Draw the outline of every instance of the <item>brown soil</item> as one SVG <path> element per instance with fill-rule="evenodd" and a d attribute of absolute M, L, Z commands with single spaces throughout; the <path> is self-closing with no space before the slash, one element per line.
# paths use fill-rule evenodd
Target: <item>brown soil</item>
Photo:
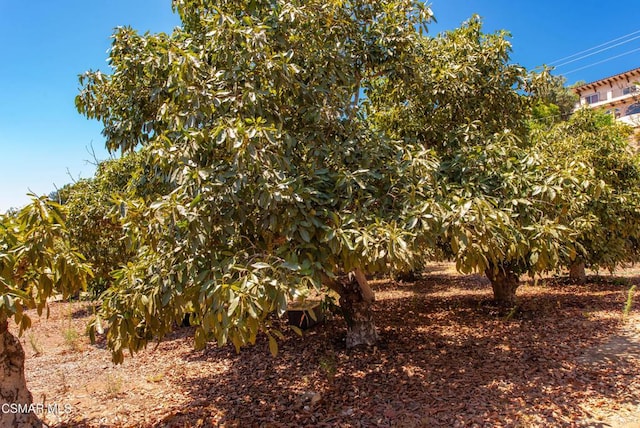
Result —
<path fill-rule="evenodd" d="M 192 328 L 178 328 L 172 336 L 115 367 L 103 342 L 91 346 L 83 332 L 92 307 L 87 303 L 52 303 L 50 319 L 34 319 L 34 327 L 20 338 L 28 357 L 26 368 L 27 380 L 35 401 L 58 406 L 59 411 L 40 415 L 52 426 L 92 427 L 307 426 L 367 427 L 371 426 L 408 427 L 502 426 L 519 427 L 579 426 L 640 428 L 640 289 L 630 314 L 625 318 L 622 314 L 630 285 L 640 283 L 639 271 L 625 270 L 622 277 L 590 277 L 587 285 L 575 285 L 551 278 L 520 287 L 518 311 L 508 312 L 492 304 L 489 281 L 477 276 L 459 276 L 443 265 L 434 267 L 417 283 L 376 282 L 375 318 L 382 341 L 374 349 L 344 350 L 345 323 L 338 317 L 332 317 L 300 337 L 286 329 L 278 357 L 271 357 L 265 337 L 236 355 L 232 347 L 210 347 L 203 351 L 193 351 Z"/>

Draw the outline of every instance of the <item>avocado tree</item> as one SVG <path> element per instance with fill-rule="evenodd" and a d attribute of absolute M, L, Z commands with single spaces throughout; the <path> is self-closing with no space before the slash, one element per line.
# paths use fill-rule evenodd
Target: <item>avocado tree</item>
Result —
<path fill-rule="evenodd" d="M 516 143 L 508 141 L 508 135 L 498 140 L 490 139 L 483 148 L 468 148 L 446 164 L 449 178 L 452 171 L 458 172 L 457 180 L 449 180 L 446 187 L 451 206 L 450 216 L 445 220 L 445 241 L 449 246 L 457 267 L 462 272 L 480 271 L 484 273 L 491 282 L 495 299 L 498 303 L 512 305 L 515 301 L 520 276 L 525 273 L 533 276 L 539 273 L 556 269 L 563 259 L 576 252 L 575 233 L 570 220 L 579 221 L 579 217 L 572 217 L 571 213 L 583 213 L 581 209 L 589 198 L 580 177 L 588 173 L 583 165 L 576 163 L 563 170 L 548 166 L 545 158 L 534 150 L 518 148 Z"/>
<path fill-rule="evenodd" d="M 573 251 L 572 229 L 569 224 L 568 212 L 576 212 L 587 200 L 577 173 L 585 168 L 580 162 L 564 163 L 562 169 L 548 162 L 531 141 L 529 126 L 533 98 L 525 92 L 531 87 L 531 76 L 522 68 L 509 62 L 510 45 L 506 33 L 484 34 L 478 17 L 474 17 L 461 27 L 434 38 L 421 39 L 419 62 L 413 66 L 413 78 L 408 82 L 391 79 L 379 79 L 377 89 L 370 98 L 370 117 L 391 138 L 407 141 L 433 151 L 439 162 L 435 200 L 443 214 L 440 240 L 441 256 L 455 260 L 459 271 L 485 273 L 492 283 L 495 300 L 507 304 L 513 304 L 521 273 L 533 274 L 554 268 L 563 256 Z"/>
<path fill-rule="evenodd" d="M 121 361 L 124 350 L 136 351 L 153 337 L 165 335 L 186 311 L 192 313 L 197 347 L 214 338 L 220 344 L 230 341 L 237 347 L 254 342 L 258 331 L 266 332 L 275 351 L 274 331 L 269 327 L 269 312 L 284 313 L 288 300 L 302 297 L 310 287 L 330 286 L 338 292 L 347 323 L 347 346 L 374 342 L 377 336 L 369 308 L 373 295 L 364 273 L 410 265 L 414 257 L 413 244 L 416 231 L 428 231 L 432 217 L 425 203 L 419 219 L 405 201 L 430 191 L 435 163 L 425 150 L 390 139 L 370 125 L 365 113 L 366 94 L 375 79 L 408 75 L 407 65 L 431 12 L 419 1 L 193 1 L 173 1 L 183 25 L 170 34 L 140 35 L 128 27 L 116 30 L 110 56 L 111 73 L 89 72 L 81 77 L 82 89 L 76 103 L 82 114 L 102 121 L 108 149 L 128 152 L 142 146 L 147 155 L 146 164 L 169 180 L 173 189 L 138 212 L 140 219 L 128 225 L 137 239 L 138 256 L 117 273 L 117 283 L 105 293 L 103 315 L 109 323 L 108 340 L 116 361 Z"/>
<path fill-rule="evenodd" d="M 111 272 L 127 262 L 131 257 L 133 253 L 126 245 L 124 232 L 115 210 L 118 193 L 124 193 L 130 171 L 124 171 L 119 175 L 117 168 L 127 167 L 121 159 L 115 159 L 101 162 L 98 166 L 94 177 L 80 180 L 66 185 L 57 191 L 56 197 L 64 208 L 66 224 L 72 245 L 76 247 L 87 259 L 93 266 L 94 276 L 88 284 L 88 288 L 94 295 L 98 295 L 107 288 L 111 280 Z"/>
<path fill-rule="evenodd" d="M 15 214 L 0 216 L 0 313 L 0 405 L 17 411 L 0 413 L 0 425 L 27 427 L 42 425 L 31 407 L 32 397 L 26 385 L 24 373 L 25 353 L 18 339 L 8 330 L 9 320 L 13 318 L 18 326 L 20 334 L 31 326 L 30 316 L 24 311 L 35 308 L 40 316 L 46 308 L 48 298 L 58 294 L 65 298 L 86 286 L 86 280 L 91 274 L 90 269 L 81 256 L 69 245 L 69 238 L 62 219 L 61 207 L 44 197 L 34 198 L 31 203 Z"/>
<path fill-rule="evenodd" d="M 570 276 L 577 281 L 585 282 L 585 266 L 596 269 L 603 268 L 614 270 L 620 263 L 637 261 L 639 256 L 640 228 L 640 200 L 636 190 L 640 184 L 640 157 L 629 144 L 630 128 L 626 125 L 616 122 L 612 116 L 592 109 L 580 109 L 569 120 L 547 127 L 544 123 L 534 127 L 532 134 L 535 143 L 546 158 L 546 162 L 563 169 L 571 160 L 580 160 L 588 169 L 589 174 L 582 178 L 583 182 L 589 183 L 591 188 L 589 201 L 570 215 L 571 227 L 577 232 L 574 238 L 577 251 L 571 252 L 562 260 L 561 267 L 570 267 Z"/>
<path fill-rule="evenodd" d="M 531 73 L 527 83 L 527 90 L 532 98 L 532 114 L 534 122 L 550 124 L 568 120 L 579 101 L 579 97 L 571 88 L 566 85 L 566 79 L 564 76 L 551 74 L 551 70 L 544 68 L 541 72 L 535 73 Z"/>
<path fill-rule="evenodd" d="M 70 244 L 81 252 L 92 266 L 94 276 L 89 280 L 88 289 L 96 296 L 108 288 L 113 280 L 112 272 L 129 262 L 136 253 L 135 248 L 127 238 L 128 229 L 121 219 L 127 207 L 122 201 L 127 201 L 130 206 L 139 210 L 150 200 L 169 191 L 168 183 L 160 178 L 144 164 L 144 152 L 131 152 L 117 158 L 113 158 L 99 162 L 94 177 L 79 180 L 64 186 L 53 195 L 55 200 L 63 205 L 66 225 L 69 232 Z"/>

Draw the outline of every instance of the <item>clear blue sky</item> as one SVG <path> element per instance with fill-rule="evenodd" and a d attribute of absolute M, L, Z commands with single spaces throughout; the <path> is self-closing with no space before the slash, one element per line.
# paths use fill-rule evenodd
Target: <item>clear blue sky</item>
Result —
<path fill-rule="evenodd" d="M 115 26 L 129 25 L 142 32 L 168 32 L 180 22 L 171 12 L 170 0 L 120 0 L 98 1 L 62 0 L 34 0 L 28 1 L 0 0 L 0 143 L 0 212 L 27 203 L 26 192 L 30 189 L 37 194 L 46 194 L 72 180 L 67 171 L 74 177 L 90 177 L 94 168 L 86 162 L 92 158 L 87 149 L 92 145 L 100 159 L 107 157 L 99 123 L 86 120 L 75 111 L 74 98 L 78 90 L 77 75 L 89 69 L 108 71 L 106 61 L 112 31 Z M 475 13 L 482 17 L 488 32 L 505 29 L 512 33 L 513 61 L 530 68 L 557 60 L 640 30 L 639 6 L 636 0 L 622 0 L 612 3 L 598 1 L 539 0 L 534 2 L 519 0 L 433 0 L 431 4 L 438 22 L 430 27 L 432 35 L 455 27 Z M 640 66 L 640 36 L 640 32 L 627 38 L 630 42 L 558 68 L 558 73 L 567 73 L 569 84 L 579 80 L 593 80 Z M 601 64 L 573 71 L 603 60 Z M 624 55 L 612 60 L 606 59 L 618 55 Z M 635 49 L 639 51 L 625 55 Z"/>

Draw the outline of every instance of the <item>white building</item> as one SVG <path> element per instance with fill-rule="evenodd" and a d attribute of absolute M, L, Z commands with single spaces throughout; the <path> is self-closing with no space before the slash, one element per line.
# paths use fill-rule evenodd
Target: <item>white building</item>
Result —
<path fill-rule="evenodd" d="M 608 77 L 573 88 L 574 92 L 581 98 L 575 108 L 579 108 L 586 105 L 592 108 L 601 108 L 615 115 L 617 119 L 636 127 L 640 126 L 640 68 L 636 68 L 619 74 Z"/>

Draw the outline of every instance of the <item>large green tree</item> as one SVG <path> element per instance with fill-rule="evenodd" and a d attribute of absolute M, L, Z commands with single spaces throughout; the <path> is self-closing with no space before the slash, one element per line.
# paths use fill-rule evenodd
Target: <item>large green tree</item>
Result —
<path fill-rule="evenodd" d="M 17 323 L 20 334 L 32 324 L 26 310 L 35 309 L 40 316 L 46 308 L 47 299 L 58 294 L 65 298 L 86 287 L 86 282 L 91 272 L 83 257 L 70 246 L 68 233 L 63 223 L 61 207 L 44 197 L 33 198 L 32 202 L 14 215 L 0 215 L 0 405 L 13 411 L 0 412 L 0 426 L 17 427 L 42 426 L 41 422 L 29 406 L 32 402 L 32 396 L 27 388 L 24 373 L 25 353 L 18 339 L 8 330 L 9 320 L 13 319 Z"/>
<path fill-rule="evenodd" d="M 555 268 L 561 258 L 574 250 L 568 212 L 578 211 L 586 200 L 575 173 L 584 167 L 577 162 L 563 164 L 562 169 L 548 162 L 531 141 L 529 129 L 532 107 L 543 95 L 531 93 L 533 88 L 555 87 L 556 81 L 544 83 L 548 76 L 535 76 L 535 86 L 526 70 L 509 62 L 510 47 L 506 33 L 484 34 L 478 17 L 474 17 L 461 27 L 437 37 L 423 39 L 410 82 L 379 78 L 377 91 L 371 95 L 371 118 L 392 138 L 407 141 L 433 151 L 439 161 L 435 199 L 442 212 L 441 256 L 454 259 L 461 272 L 484 272 L 491 281 L 496 301 L 513 304 L 521 273 L 533 274 Z"/>
<path fill-rule="evenodd" d="M 76 103 L 80 112 L 103 123 L 108 149 L 127 151 L 143 148 L 148 166 L 171 183 L 172 191 L 133 210 L 136 221 L 127 220 L 138 250 L 135 260 L 118 272 L 116 284 L 106 293 L 102 314 L 109 322 L 108 342 L 118 362 L 126 351 L 141 349 L 153 336 L 164 336 L 187 311 L 195 314 L 197 347 L 212 339 L 240 347 L 264 331 L 276 349 L 268 313 L 283 313 L 289 300 L 303 297 L 309 288 L 331 287 L 338 292 L 347 323 L 347 345 L 371 344 L 378 338 L 369 308 L 375 295 L 366 281 L 366 272 L 410 269 L 437 254 L 438 247 L 456 260 L 461 271 L 484 271 L 493 283 L 497 299 L 512 303 L 520 274 L 552 269 L 573 244 L 566 213 L 576 211 L 583 200 L 572 195 L 579 183 L 568 170 L 548 168 L 530 143 L 528 123 L 530 103 L 521 92 L 528 76 L 524 69 L 509 63 L 510 46 L 504 33 L 484 35 L 476 18 L 459 30 L 428 38 L 423 31 L 432 14 L 420 1 L 186 1 L 173 2 L 184 24 L 171 34 L 140 35 L 130 28 L 117 29 L 110 55 L 111 73 L 89 72 L 81 77 L 82 89 Z"/>
<path fill-rule="evenodd" d="M 413 191 L 426 192 L 435 164 L 421 150 L 389 139 L 368 124 L 361 95 L 376 78 L 406 74 L 407 57 L 412 57 L 422 28 L 430 18 L 430 11 L 420 1 L 398 0 L 389 2 L 357 1 L 176 1 L 173 5 L 184 23 L 171 34 L 141 35 L 128 28 L 117 29 L 110 55 L 111 75 L 91 71 L 82 77 L 83 90 L 76 100 L 80 112 L 102 121 L 108 148 L 128 151 L 144 146 L 149 164 L 169 178 L 176 189 L 150 205 L 142 214 L 144 227 L 138 229 L 139 252 L 135 262 L 120 270 L 118 283 L 107 293 L 104 310 L 110 325 L 108 340 L 117 361 L 125 350 L 137 350 L 153 336 L 166 334 L 186 310 L 195 313 L 197 346 L 213 338 L 220 344 L 230 340 L 238 347 L 254 340 L 260 330 L 272 337 L 266 314 L 285 311 L 288 299 L 298 298 L 310 287 L 331 286 L 339 292 L 348 324 L 347 344 L 372 343 L 377 335 L 368 309 L 373 296 L 363 273 L 412 263 L 413 229 L 429 227 L 405 215 L 403 202 Z"/>

